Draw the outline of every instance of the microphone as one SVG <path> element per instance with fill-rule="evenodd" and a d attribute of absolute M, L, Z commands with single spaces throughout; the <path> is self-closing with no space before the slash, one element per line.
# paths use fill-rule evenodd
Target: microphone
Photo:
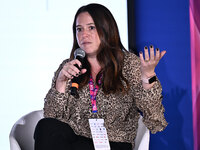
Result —
<path fill-rule="evenodd" d="M 72 94 L 75 98 L 79 98 L 79 96 L 77 90 L 79 87 L 80 79 L 79 77 L 75 77 L 70 81 L 72 81 L 71 90 L 71 96 Z M 74 58 L 79 60 L 81 62 L 82 66 L 83 66 L 85 54 L 85 51 L 80 48 L 79 48 L 75 50 L 74 53 Z M 80 70 L 82 69 L 76 64 L 74 66 L 78 68 Z"/>

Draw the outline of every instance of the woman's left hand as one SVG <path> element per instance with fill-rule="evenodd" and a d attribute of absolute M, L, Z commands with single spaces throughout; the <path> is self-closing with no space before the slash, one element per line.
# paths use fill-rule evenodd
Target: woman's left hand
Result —
<path fill-rule="evenodd" d="M 159 62 L 161 58 L 165 55 L 166 51 L 165 50 L 160 52 L 160 51 L 157 47 L 155 52 L 154 53 L 154 48 L 151 44 L 150 49 L 150 54 L 149 56 L 148 48 L 149 47 L 145 46 L 144 51 L 144 57 L 142 52 L 140 52 L 139 57 L 140 55 L 141 67 L 141 74 L 142 78 L 147 78 L 151 77 L 155 75 L 155 68 Z"/>

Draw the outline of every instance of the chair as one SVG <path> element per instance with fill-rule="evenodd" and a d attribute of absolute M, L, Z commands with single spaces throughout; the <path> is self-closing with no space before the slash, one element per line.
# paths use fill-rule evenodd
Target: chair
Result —
<path fill-rule="evenodd" d="M 150 134 L 149 129 L 147 129 L 147 128 L 144 124 L 142 120 L 143 118 L 141 115 L 138 122 L 138 129 L 135 141 L 135 145 L 134 150 L 149 150 Z"/>
<path fill-rule="evenodd" d="M 33 136 L 35 128 L 36 125 L 39 120 L 43 118 L 43 111 L 41 110 L 37 111 L 34 111 L 27 114 L 22 117 L 14 124 L 12 128 L 9 136 L 10 144 L 10 150 L 34 150 L 34 141 Z M 138 122 L 139 124 L 137 134 L 135 141 L 135 146 L 134 150 L 149 150 L 149 140 L 150 136 L 149 131 L 143 123 L 142 121 L 142 117 L 141 116 Z"/>
<path fill-rule="evenodd" d="M 43 110 L 38 110 L 40 111 L 34 111 L 27 114 L 22 117 L 14 124 L 12 128 L 9 136 L 10 144 L 10 150 L 34 150 L 34 141 L 33 136 L 35 128 L 36 125 L 38 121 L 42 118 L 43 118 Z"/>

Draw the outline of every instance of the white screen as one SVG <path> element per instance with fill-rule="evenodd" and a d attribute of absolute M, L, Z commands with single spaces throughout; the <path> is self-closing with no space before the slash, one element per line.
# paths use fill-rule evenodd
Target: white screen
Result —
<path fill-rule="evenodd" d="M 123 45 L 128 49 L 127 24 L 127 7 L 126 1 L 118 0 L 52 0 L 0 0 L 0 69 L 1 67 L 0 76 L 0 117 L 1 121 L 0 130 L 0 150 L 9 150 L 9 134 L 12 127 L 19 118 L 28 113 L 35 110 L 39 110 L 43 108 L 44 98 L 51 85 L 51 81 L 55 71 L 61 62 L 68 57 L 72 47 L 72 24 L 76 11 L 81 6 L 93 2 L 99 3 L 104 5 L 113 13 L 118 25 Z"/>

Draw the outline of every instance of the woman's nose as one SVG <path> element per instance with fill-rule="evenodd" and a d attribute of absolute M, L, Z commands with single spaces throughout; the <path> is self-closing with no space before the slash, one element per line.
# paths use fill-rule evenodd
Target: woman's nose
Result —
<path fill-rule="evenodd" d="M 83 30 L 82 33 L 83 38 L 84 37 L 89 35 L 89 31 L 87 30 Z"/>

